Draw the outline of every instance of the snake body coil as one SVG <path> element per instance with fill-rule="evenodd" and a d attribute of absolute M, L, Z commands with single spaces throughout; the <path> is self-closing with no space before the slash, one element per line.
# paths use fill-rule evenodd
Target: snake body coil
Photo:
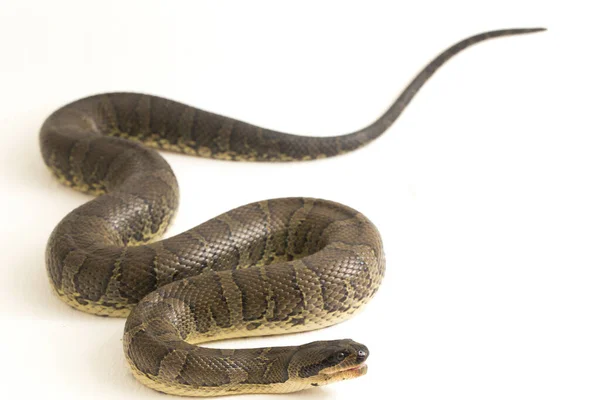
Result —
<path fill-rule="evenodd" d="M 47 245 L 47 268 L 52 286 L 60 298 L 71 306 L 89 313 L 112 316 L 129 316 L 124 330 L 124 353 L 137 379 L 156 390 L 174 394 L 204 396 L 256 392 L 289 392 L 359 376 L 366 372 L 367 347 L 350 340 L 315 342 L 300 346 L 230 350 L 197 347 L 198 343 L 225 338 L 305 331 L 339 323 L 361 308 L 376 293 L 384 274 L 384 259 L 381 239 L 375 226 L 361 214 L 340 204 L 318 199 L 296 198 L 269 200 L 239 207 L 175 237 L 150 243 L 164 233 L 179 203 L 176 177 L 162 156 L 142 145 L 218 159 L 257 161 L 294 161 L 334 156 L 357 149 L 381 135 L 397 118 L 426 80 L 446 61 L 466 47 L 489 38 L 533 32 L 540 29 L 516 29 L 484 33 L 465 40 L 449 48 L 426 67 L 377 121 L 362 130 L 346 135 L 322 138 L 291 135 L 264 129 L 158 97 L 128 93 L 105 94 L 82 99 L 57 110 L 45 121 L 39 137 L 44 161 L 62 183 L 84 192 L 100 196 L 69 213 L 54 230 Z"/>

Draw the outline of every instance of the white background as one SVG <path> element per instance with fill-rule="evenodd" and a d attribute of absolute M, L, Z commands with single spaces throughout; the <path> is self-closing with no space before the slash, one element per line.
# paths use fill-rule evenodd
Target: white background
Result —
<path fill-rule="evenodd" d="M 369 374 L 359 379 L 276 398 L 305 399 L 600 399 L 600 134 L 598 119 L 598 25 L 592 2 L 567 1 L 561 10 L 550 1 L 447 1 L 391 2 L 161 1 L 0 1 L 0 303 L 1 388 L 3 398 L 167 398 L 135 382 L 125 363 L 120 344 L 124 320 L 94 317 L 72 310 L 52 295 L 46 276 L 43 253 L 48 235 L 62 217 L 89 198 L 59 185 L 46 170 L 38 150 L 37 132 L 45 117 L 66 102 L 104 91 L 139 91 L 160 95 L 270 128 L 292 133 L 324 136 L 355 131 L 377 118 L 425 63 L 451 44 L 473 34 L 492 29 L 545 26 L 549 32 L 489 41 L 460 54 L 436 74 L 387 133 L 365 149 L 344 156 L 311 163 L 273 164 L 234 163 L 165 154 L 181 183 L 181 207 L 170 236 L 230 209 L 257 200 L 288 196 L 314 196 L 342 202 L 362 211 L 381 229 L 388 261 L 385 282 L 365 311 L 346 323 L 318 332 L 227 343 L 221 346 L 297 344 L 313 340 L 351 337 L 370 346 Z"/>

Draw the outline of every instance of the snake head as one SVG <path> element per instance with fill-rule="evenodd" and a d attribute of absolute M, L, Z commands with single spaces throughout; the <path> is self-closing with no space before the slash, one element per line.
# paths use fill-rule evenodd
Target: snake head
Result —
<path fill-rule="evenodd" d="M 306 386 L 320 386 L 339 381 L 358 377 L 367 373 L 367 366 L 364 364 L 369 354 L 367 347 L 361 344 L 348 339 L 343 340 L 325 341 L 313 342 L 300 346 L 292 358 L 288 369 L 290 378 L 296 380 L 299 385 Z"/>

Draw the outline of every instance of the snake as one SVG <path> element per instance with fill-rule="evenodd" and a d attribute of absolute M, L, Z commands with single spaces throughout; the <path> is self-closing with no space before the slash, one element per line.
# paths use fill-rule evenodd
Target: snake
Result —
<path fill-rule="evenodd" d="M 213 396 L 246 393 L 276 393 L 293 392 L 365 375 L 369 348 L 350 339 L 321 341 L 295 346 L 242 349 L 221 349 L 199 346 L 206 342 L 231 338 L 283 334 L 318 329 L 344 321 L 362 309 L 380 287 L 385 271 L 385 258 L 381 236 L 372 222 L 360 212 L 337 202 L 313 198 L 279 198 L 248 204 L 225 213 L 183 233 L 159 241 L 176 213 L 179 195 L 176 177 L 168 164 L 154 148 L 210 158 L 239 161 L 303 161 L 335 156 L 355 150 L 378 138 L 398 118 L 420 88 L 442 64 L 467 47 L 491 38 L 537 32 L 544 28 L 489 31 L 464 39 L 438 55 L 413 79 L 385 113 L 370 125 L 351 134 L 325 137 L 294 135 L 270 130 L 149 94 L 131 93 L 105 93 L 84 98 L 61 107 L 47 118 L 40 129 L 40 147 L 45 164 L 62 184 L 96 197 L 66 215 L 52 231 L 46 247 L 46 266 L 52 289 L 62 301 L 80 311 L 103 316 L 126 317 L 123 340 L 124 355 L 136 379 L 156 391 L 185 396 Z"/>

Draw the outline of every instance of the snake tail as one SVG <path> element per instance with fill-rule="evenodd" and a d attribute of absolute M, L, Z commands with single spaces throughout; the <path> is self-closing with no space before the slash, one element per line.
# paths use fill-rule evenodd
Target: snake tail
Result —
<path fill-rule="evenodd" d="M 79 100 L 60 109 L 47 120 L 42 131 L 42 138 L 57 125 L 63 125 L 66 120 L 72 122 L 74 112 L 81 114 L 81 122 L 89 132 L 134 140 L 151 147 L 198 156 L 225 160 L 248 161 L 296 161 L 320 159 L 348 153 L 364 146 L 382 135 L 398 118 L 422 86 L 441 66 L 461 51 L 480 42 L 494 38 L 540 32 L 545 28 L 511 29 L 491 31 L 473 36 L 459 42 L 441 53 L 422 69 L 387 110 L 371 124 L 364 128 L 352 133 L 335 136 L 320 137 L 290 134 L 267 129 L 234 119 L 202 110 L 174 101 L 146 94 L 128 93 L 110 93 L 97 95 Z M 47 164 L 49 155 L 47 151 L 42 151 Z M 46 145 L 43 150 L 51 147 Z"/>

